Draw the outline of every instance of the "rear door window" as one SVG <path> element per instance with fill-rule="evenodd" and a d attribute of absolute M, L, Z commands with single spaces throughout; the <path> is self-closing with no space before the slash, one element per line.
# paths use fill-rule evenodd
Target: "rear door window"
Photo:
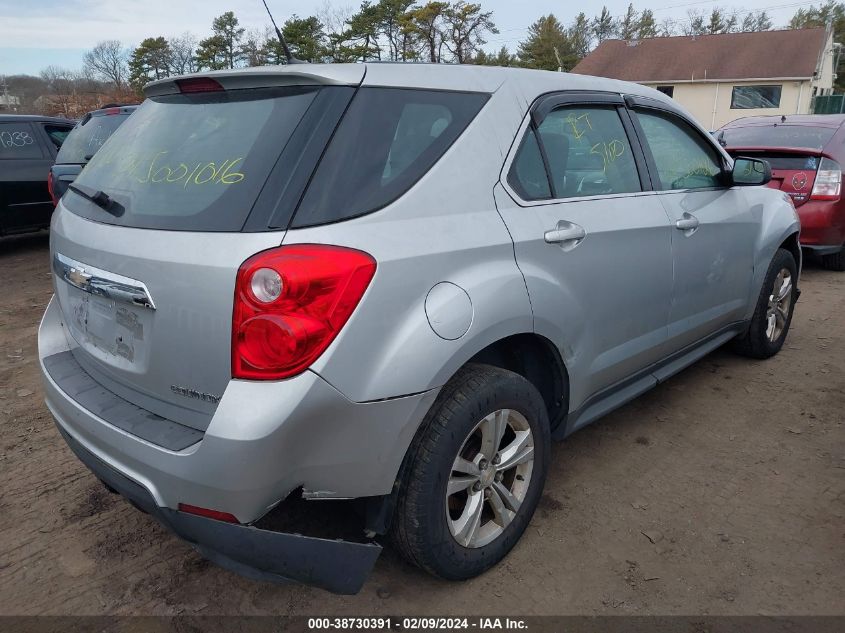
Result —
<path fill-rule="evenodd" d="M 85 164 L 128 117 L 130 113 L 109 115 L 101 114 L 88 117 L 82 120 L 72 131 L 61 145 L 61 149 L 57 155 L 56 162 L 60 164 Z"/>
<path fill-rule="evenodd" d="M 41 147 L 36 139 L 35 132 L 31 124 L 23 122 L 15 123 L 0 123 L 0 159 L 41 159 L 43 155 Z"/>
<path fill-rule="evenodd" d="M 547 160 L 554 198 L 560 198 L 627 193 L 642 191 L 634 156 L 624 128 L 616 108 L 597 106 L 568 106 L 554 110 L 544 118 L 537 131 Z"/>
<path fill-rule="evenodd" d="M 98 221 L 141 228 L 202 231 L 240 231 L 270 172 L 320 88 L 300 86 L 294 87 L 250 89 L 160 96 L 148 99 L 111 136 L 81 172 L 76 183 L 106 193 L 116 203 L 109 213 L 79 195 L 70 192 L 63 199 L 69 210 Z"/>
<path fill-rule="evenodd" d="M 334 222 L 358 216 L 382 208 L 403 194 L 433 166 L 465 129 L 488 99 L 488 94 L 385 88 L 363 88 L 358 91 L 341 122 L 318 167 L 294 218 L 293 226 L 298 227 Z"/>

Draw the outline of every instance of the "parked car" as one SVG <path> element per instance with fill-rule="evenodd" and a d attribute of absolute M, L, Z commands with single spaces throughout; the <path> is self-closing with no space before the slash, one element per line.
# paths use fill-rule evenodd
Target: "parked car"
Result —
<path fill-rule="evenodd" d="M 550 440 L 571 434 L 731 340 L 745 354 L 762 359 L 779 352 L 791 324 L 801 261 L 798 218 L 788 196 L 760 186 L 770 178 L 765 161 L 731 158 L 676 102 L 647 87 L 601 78 L 530 70 L 450 65 L 351 64 L 242 69 L 155 81 L 145 88 L 147 99 L 91 160 L 57 207 L 52 226 L 51 254 L 56 290 L 39 329 L 39 353 L 48 406 L 69 446 L 98 477 L 224 566 L 264 579 L 294 579 L 341 592 L 357 592 L 380 551 L 377 535 L 389 535 L 408 560 L 445 579 L 469 579 L 499 562 L 518 541 L 536 508 L 550 463 Z M 319 511 L 361 505 L 353 540 L 337 540 L 342 526 L 327 520 L 299 526 L 293 510 Z"/>
<path fill-rule="evenodd" d="M 47 172 L 63 142 L 74 125 L 73 121 L 65 119 L 39 116 L 0 114 L 0 236 L 37 230 L 48 227 L 53 209 L 47 183 Z"/>
<path fill-rule="evenodd" d="M 803 248 L 818 256 L 823 266 L 833 270 L 845 271 L 845 202 L 842 198 L 842 166 L 845 162 L 845 115 L 792 115 L 745 117 L 727 124 L 717 133 L 731 156 L 746 156 L 764 159 L 771 165 L 772 179 L 768 186 L 782 191 L 791 197 L 801 219 L 801 243 Z"/>
<path fill-rule="evenodd" d="M 75 180 L 82 169 L 107 139 L 136 109 L 138 105 L 126 105 L 110 104 L 86 114 L 71 131 L 57 155 L 54 163 L 50 169 L 48 179 L 51 196 L 55 205 L 67 189 L 68 185 Z"/>

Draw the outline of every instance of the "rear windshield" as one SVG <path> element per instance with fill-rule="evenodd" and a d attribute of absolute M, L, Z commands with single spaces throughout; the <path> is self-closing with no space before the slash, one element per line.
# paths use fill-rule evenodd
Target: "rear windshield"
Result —
<path fill-rule="evenodd" d="M 293 227 L 300 227 L 338 221 L 362 215 L 383 207 L 402 195 L 433 166 L 465 129 L 489 98 L 488 94 L 389 88 L 361 88 L 354 98 L 320 163 L 294 218 Z"/>
<path fill-rule="evenodd" d="M 64 140 L 56 159 L 56 164 L 84 164 L 92 157 L 112 134 L 128 117 L 132 113 L 128 112 L 119 114 L 107 115 L 101 114 L 85 119 L 74 127 Z"/>
<path fill-rule="evenodd" d="M 768 152 L 734 152 L 733 156 L 746 156 L 763 159 L 767 161 L 772 169 L 779 170 L 787 170 L 816 171 L 818 167 L 819 157 L 796 154 L 770 153 Z"/>
<path fill-rule="evenodd" d="M 103 192 L 116 201 L 109 213 L 77 194 L 71 192 L 62 200 L 71 211 L 98 221 L 140 228 L 206 231 L 240 231 L 248 215 L 281 152 L 320 88 L 296 87 L 250 89 L 162 96 L 148 99 L 110 137 L 82 171 L 76 183 Z"/>
<path fill-rule="evenodd" d="M 724 139 L 728 147 L 785 147 L 806 148 L 816 150 L 820 150 L 830 141 L 837 130 L 836 128 L 789 125 L 778 124 L 769 126 L 756 126 L 729 128 L 724 129 Z"/>

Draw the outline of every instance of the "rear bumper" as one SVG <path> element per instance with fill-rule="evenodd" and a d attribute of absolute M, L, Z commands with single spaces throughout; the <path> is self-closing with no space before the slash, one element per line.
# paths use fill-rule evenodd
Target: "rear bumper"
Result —
<path fill-rule="evenodd" d="M 295 489 L 302 488 L 305 498 L 346 499 L 391 494 L 402 459 L 418 426 L 436 396 L 437 390 L 373 403 L 353 403 L 316 374 L 308 371 L 290 380 L 268 383 L 231 380 L 201 440 L 179 450 L 171 450 L 133 432 L 130 424 L 120 427 L 105 420 L 115 408 L 97 414 L 82 404 L 87 400 L 63 390 L 50 372 L 50 358 L 71 348 L 56 298 L 52 298 L 39 329 L 39 358 L 47 405 L 72 449 L 99 477 L 196 546 L 208 558 L 245 575 L 267 579 L 293 579 L 346 593 L 359 586 L 378 554 L 378 546 L 303 537 L 201 518 L 177 511 L 180 503 L 231 513 L 242 524 L 255 523 Z M 323 562 L 330 568 L 344 569 L 341 579 L 322 568 Z M 80 380 L 83 389 L 103 389 Z"/>
<path fill-rule="evenodd" d="M 801 247 L 805 250 L 810 252 L 818 256 L 833 254 L 837 253 L 843 249 L 843 244 L 829 245 L 824 245 L 804 244 L 802 241 Z"/>
<path fill-rule="evenodd" d="M 383 548 L 374 543 L 356 543 L 268 531 L 249 526 L 221 522 L 158 506 L 148 492 L 141 486 L 112 468 L 88 451 L 58 424 L 60 432 L 73 452 L 99 479 L 193 545 L 203 556 L 223 567 L 254 579 L 275 582 L 300 582 L 326 589 L 335 593 L 353 594 L 359 591 Z"/>
<path fill-rule="evenodd" d="M 831 202 L 810 200 L 796 209 L 801 223 L 801 234 L 800 238 L 802 247 L 820 254 L 828 254 L 835 251 L 845 243 L 845 200 Z"/>
<path fill-rule="evenodd" d="M 251 523 L 263 516 L 294 489 L 302 487 L 306 498 L 357 498 L 389 494 L 408 446 L 419 424 L 436 396 L 436 391 L 371 403 L 353 403 L 312 371 L 280 382 L 230 381 L 201 440 L 180 450 L 171 450 L 108 422 L 62 389 L 50 373 L 45 359 L 70 349 L 57 300 L 51 300 L 39 329 L 39 357 L 47 405 L 60 427 L 105 463 L 147 490 L 158 506 L 177 509 L 179 502 L 231 513 L 242 523 Z"/>

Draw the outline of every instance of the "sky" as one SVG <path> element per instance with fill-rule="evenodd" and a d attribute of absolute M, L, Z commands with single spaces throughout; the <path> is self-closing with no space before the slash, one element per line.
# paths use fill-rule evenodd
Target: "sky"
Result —
<path fill-rule="evenodd" d="M 0 0 L 0 75 L 37 74 L 46 66 L 51 65 L 77 70 L 81 67 L 83 54 L 100 40 L 119 39 L 128 47 L 134 47 L 145 37 L 162 35 L 169 37 L 190 31 L 200 38 L 208 35 L 214 17 L 228 10 L 233 10 L 244 27 L 262 29 L 269 23 L 260 0 Z M 553 13 L 566 25 L 582 10 L 590 16 L 599 13 L 604 3 L 615 16 L 623 15 L 630 0 L 610 0 L 585 3 L 562 0 L 475 0 L 494 13 L 493 18 L 501 33 L 489 36 L 486 50 L 496 50 L 503 45 L 514 51 L 519 41 L 525 38 L 528 25 L 542 15 Z M 799 7 L 806 7 L 813 3 L 784 0 L 640 0 L 633 3 L 637 10 L 652 8 L 658 23 L 665 18 L 685 20 L 690 9 L 709 11 L 716 6 L 743 11 L 766 9 L 777 27 L 784 25 Z M 304 17 L 318 12 L 327 0 L 267 0 L 279 25 L 293 14 Z M 357 7 L 359 0 L 330 0 L 333 7 Z"/>

